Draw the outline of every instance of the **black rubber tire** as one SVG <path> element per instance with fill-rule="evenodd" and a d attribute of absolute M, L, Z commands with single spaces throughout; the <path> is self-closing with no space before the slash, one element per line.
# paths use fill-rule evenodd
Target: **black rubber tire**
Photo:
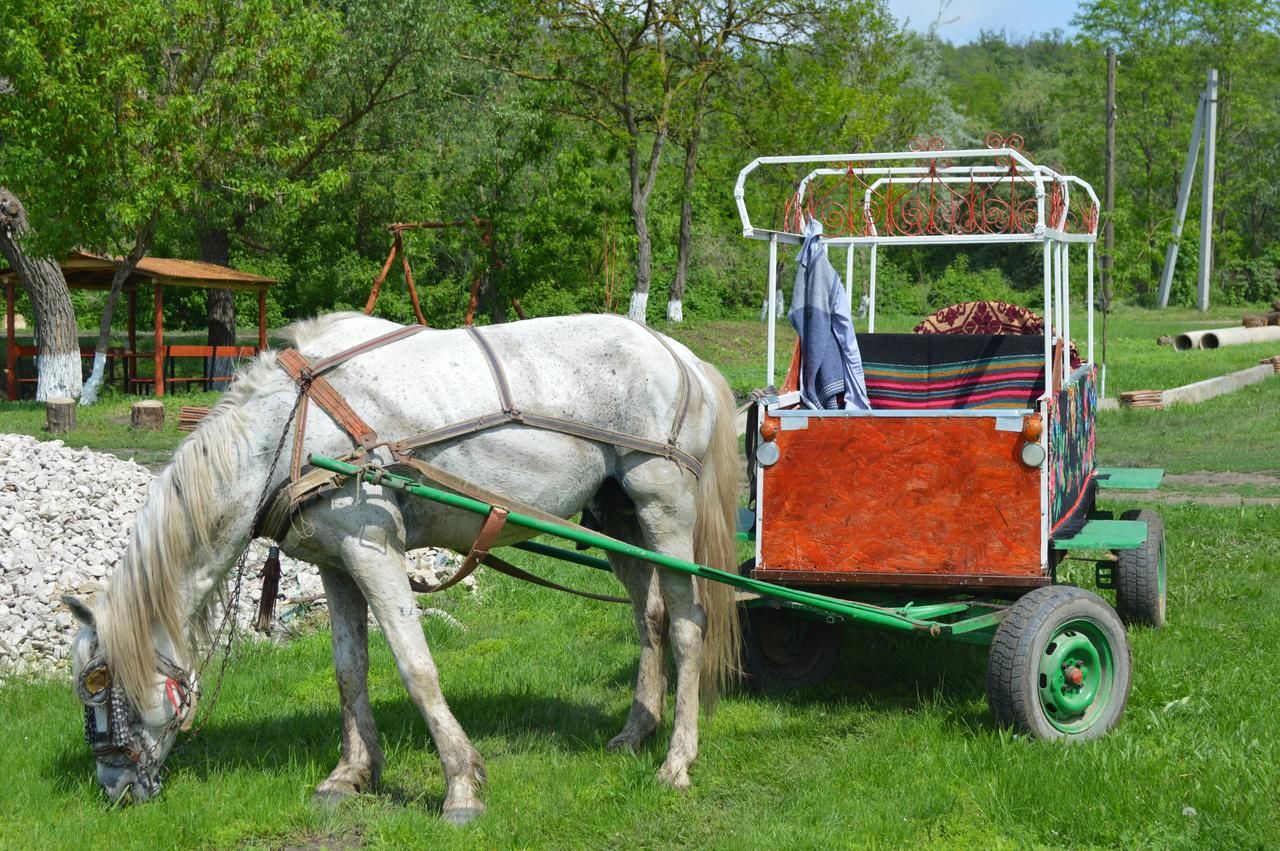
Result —
<path fill-rule="evenodd" d="M 1146 540 L 1138 549 L 1115 551 L 1117 558 L 1114 569 L 1117 612 L 1124 623 L 1159 628 L 1166 623 L 1167 579 L 1167 555 L 1163 522 L 1159 513 L 1149 509 L 1135 509 L 1122 513 L 1121 520 L 1145 520 L 1148 530 Z"/>
<path fill-rule="evenodd" d="M 1122 715 L 1128 698 L 1132 675 L 1131 654 L 1124 627 L 1113 608 L 1099 596 L 1082 588 L 1055 585 L 1038 588 L 1023 596 L 1011 607 L 996 633 L 990 651 L 987 674 L 987 694 L 990 707 L 997 723 L 1042 740 L 1086 741 L 1098 738 L 1114 727 Z M 1112 659 L 1108 671 L 1098 676 L 1107 683 L 1107 698 L 1101 705 L 1087 709 L 1080 720 L 1087 721 L 1087 727 L 1069 733 L 1054 725 L 1044 707 L 1040 692 L 1040 661 L 1052 646 L 1051 640 L 1066 624 L 1086 621 L 1109 645 Z"/>
<path fill-rule="evenodd" d="M 743 605 L 740 611 L 742 624 L 744 684 L 753 691 L 766 692 L 788 691 L 814 686 L 828 678 L 838 662 L 843 636 L 842 626 L 806 618 L 785 609 Z M 754 558 L 740 566 L 740 573 L 747 574 L 754 566 Z"/>

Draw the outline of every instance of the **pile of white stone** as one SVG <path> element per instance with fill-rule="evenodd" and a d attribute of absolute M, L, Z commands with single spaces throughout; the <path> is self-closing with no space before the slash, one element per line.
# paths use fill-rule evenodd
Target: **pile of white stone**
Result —
<path fill-rule="evenodd" d="M 109 454 L 67 447 L 60 441 L 39 441 L 29 436 L 0 434 L 0 679 L 6 674 L 62 672 L 77 623 L 59 599 L 65 593 L 90 598 L 98 594 L 123 554 L 136 512 L 144 501 L 153 474 L 147 468 Z M 323 608 L 323 588 L 315 567 L 281 556 L 281 576 L 272 634 L 288 635 L 292 623 Z M 246 557 L 236 623 L 246 633 L 255 619 L 261 587 L 257 574 L 267 554 L 266 542 L 254 541 Z M 458 557 L 446 551 L 423 550 L 410 553 L 410 573 L 429 583 L 439 582 L 457 567 Z M 474 577 L 467 577 L 463 586 L 474 590 Z"/>

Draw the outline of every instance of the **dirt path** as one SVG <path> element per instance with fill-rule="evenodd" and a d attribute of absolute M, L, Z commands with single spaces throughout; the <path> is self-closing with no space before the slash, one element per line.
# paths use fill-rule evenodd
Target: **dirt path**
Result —
<path fill-rule="evenodd" d="M 1186 474 L 1166 474 L 1160 488 L 1154 491 L 1117 491 L 1109 492 L 1128 501 L 1168 504 L 1197 504 L 1211 506 L 1280 506 L 1280 474 L 1265 472 L 1252 472 L 1248 473 L 1200 471 Z"/>

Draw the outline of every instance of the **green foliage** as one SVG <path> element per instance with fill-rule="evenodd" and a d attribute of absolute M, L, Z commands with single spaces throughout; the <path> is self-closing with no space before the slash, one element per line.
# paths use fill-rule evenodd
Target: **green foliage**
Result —
<path fill-rule="evenodd" d="M 304 203 L 314 184 L 258 181 L 255 163 L 285 164 L 301 156 L 309 134 L 329 131 L 335 119 L 306 115 L 300 95 L 314 82 L 318 59 L 331 47 L 335 33 L 330 15 L 298 0 L 263 0 L 255 3 L 136 0 L 16 0 L 0 10 L 0 65 L 8 73 L 16 95 L 0 99 L 0 175 L 26 203 L 42 251 L 58 255 L 77 244 L 117 253 L 130 249 L 161 215 L 188 210 L 204 187 L 216 184 L 250 196 L 268 191 L 293 203 Z M 318 175 L 317 185 L 329 185 L 333 175 Z"/>
<path fill-rule="evenodd" d="M 1270 305 L 1272 301 L 1280 297 L 1280 244 L 1276 244 L 1266 256 L 1250 259 L 1235 259 L 1228 263 L 1218 274 L 1224 303 L 1239 305 Z"/>
<path fill-rule="evenodd" d="M 1018 298 L 999 269 L 991 268 L 972 272 L 969 267 L 969 257 L 965 254 L 959 254 L 938 279 L 932 282 L 928 292 L 928 306 L 932 310 L 964 302 L 990 300 L 1017 302 Z"/>

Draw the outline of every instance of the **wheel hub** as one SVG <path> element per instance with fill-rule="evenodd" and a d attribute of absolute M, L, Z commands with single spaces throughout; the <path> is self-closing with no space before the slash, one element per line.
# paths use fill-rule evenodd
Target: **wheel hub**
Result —
<path fill-rule="evenodd" d="M 1105 702 L 1105 696 L 1099 697 L 1109 664 L 1094 637 L 1076 623 L 1064 624 L 1046 645 L 1039 666 L 1039 687 L 1041 703 L 1051 723 L 1065 731 L 1071 731 L 1077 726 L 1088 723 L 1085 717 L 1093 706 Z"/>

